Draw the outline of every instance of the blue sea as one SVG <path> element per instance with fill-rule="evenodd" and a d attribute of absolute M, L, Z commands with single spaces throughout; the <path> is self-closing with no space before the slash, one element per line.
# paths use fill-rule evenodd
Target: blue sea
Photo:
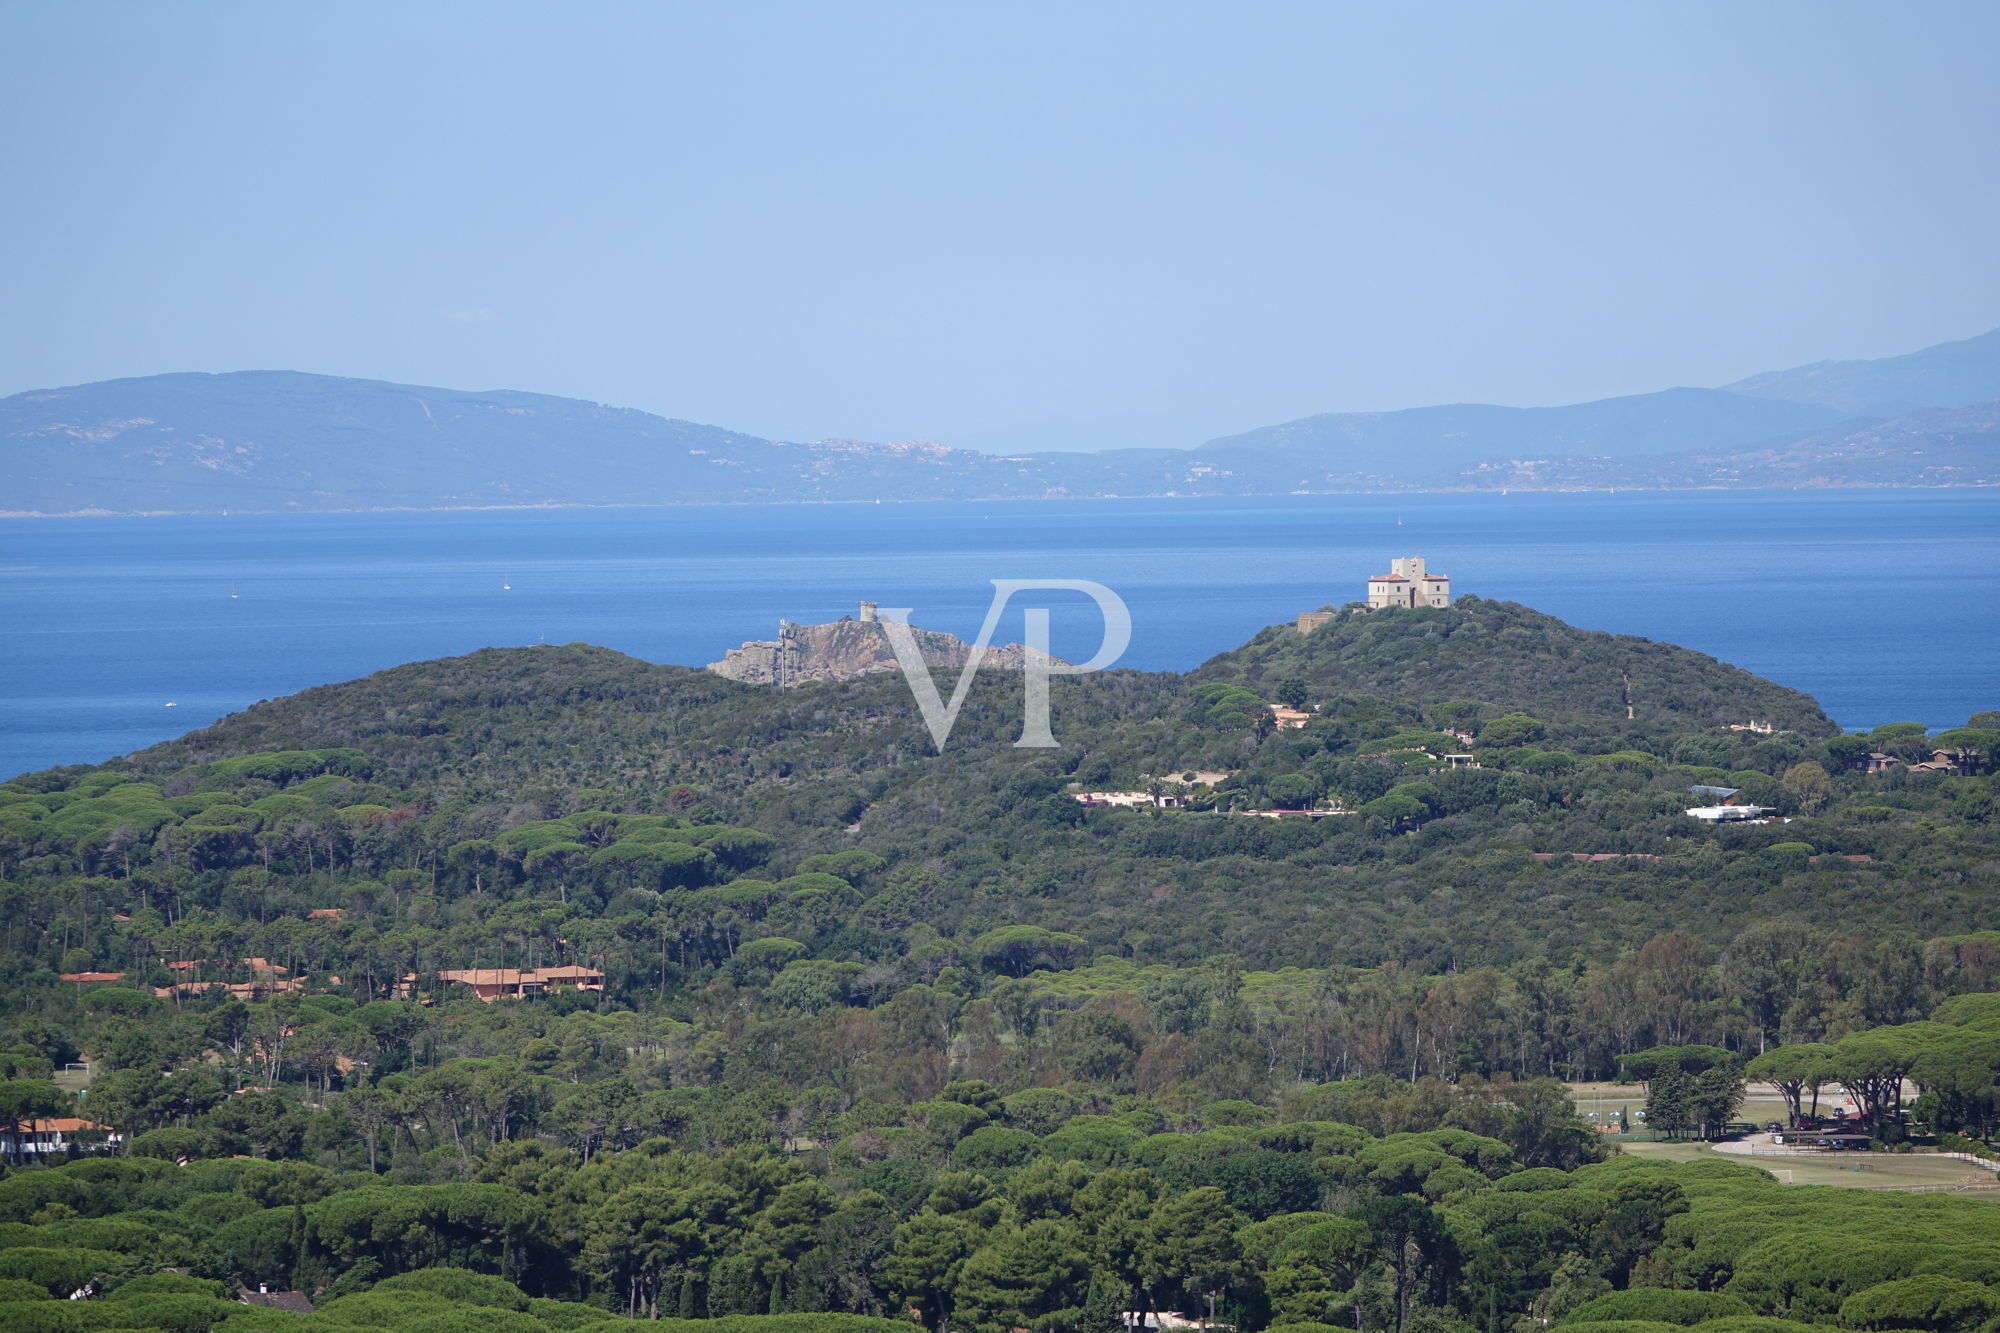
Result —
<path fill-rule="evenodd" d="M 179 734 L 257 701 L 405 662 L 494 646 L 589 641 L 655 661 L 703 665 L 744 639 L 772 637 L 781 618 L 810 623 L 852 614 L 862 599 L 913 609 L 914 624 L 973 636 L 1000 578 L 1090 579 L 1112 588 L 1130 605 L 1135 630 L 1121 665 L 1183 670 L 1302 610 L 1361 597 L 1365 578 L 1400 554 L 1421 554 L 1461 592 L 1518 601 L 1582 626 L 1685 644 L 1812 694 L 1850 728 L 1903 719 L 1950 727 L 2000 700 L 2000 494 L 1979 491 L 1365 496 L 678 508 L 0 521 L 0 775 L 111 757 Z M 1095 650 L 1097 615 L 1085 597 L 1061 593 L 1016 600 L 1056 607 L 1054 651 L 1078 661 Z M 1000 640 L 1022 637 L 1018 609 L 1000 623 Z"/>

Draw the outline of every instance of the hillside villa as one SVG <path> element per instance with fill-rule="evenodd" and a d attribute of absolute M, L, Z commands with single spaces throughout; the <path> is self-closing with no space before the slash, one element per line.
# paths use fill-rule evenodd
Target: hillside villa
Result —
<path fill-rule="evenodd" d="M 604 991 L 605 973 L 576 965 L 524 970 L 508 968 L 485 968 L 442 970 L 436 974 L 441 981 L 468 987 L 478 999 L 490 1003 L 500 998 L 536 996 L 558 989 L 597 992 Z M 414 983 L 414 973 L 405 976 L 405 983 Z"/>
<path fill-rule="evenodd" d="M 85 1152 L 112 1152 L 122 1147 L 123 1137 L 113 1127 L 74 1117 L 51 1117 L 12 1122 L 0 1122 L 0 1160 L 19 1163 L 54 1155 L 66 1155 L 72 1147 Z"/>

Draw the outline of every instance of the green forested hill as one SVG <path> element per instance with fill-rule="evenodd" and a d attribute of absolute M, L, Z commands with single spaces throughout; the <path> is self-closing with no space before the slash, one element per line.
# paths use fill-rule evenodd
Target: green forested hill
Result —
<path fill-rule="evenodd" d="M 1347 612 L 1307 635 L 1285 625 L 1266 629 L 1243 647 L 1217 656 L 1193 673 L 1195 681 L 1229 681 L 1267 692 L 1287 678 L 1306 682 L 1314 698 L 1366 694 L 1426 707 L 1454 700 L 1478 700 L 1504 711 L 1527 711 L 1580 740 L 1638 738 L 1758 719 L 1803 734 L 1825 737 L 1838 729 L 1810 697 L 1686 648 L 1630 636 L 1581 630 L 1519 604 L 1462 596 L 1449 607 Z"/>
<path fill-rule="evenodd" d="M 734 783 L 882 767 L 877 747 L 898 766 L 927 765 L 929 748 L 901 677 L 887 674 L 782 695 L 584 645 L 498 650 L 406 666 L 260 705 L 132 758 L 148 772 L 259 750 L 362 744 L 411 778 L 460 780 L 475 774 L 499 781 L 561 780 L 584 786 L 612 786 L 655 778 L 713 778 Z M 1448 608 L 1345 613 L 1307 636 L 1288 625 L 1273 626 L 1189 674 L 1117 672 L 1062 683 L 1065 753 L 1121 762 L 1155 759 L 1154 772 L 1226 761 L 1236 748 L 1183 728 L 1177 736 L 1142 719 L 1184 709 L 1188 686 L 1229 682 L 1273 698 L 1280 682 L 1303 682 L 1310 703 L 1369 698 L 1418 712 L 1451 702 L 1477 704 L 1466 716 L 1527 713 L 1547 723 L 1549 737 L 1605 751 L 1754 719 L 1806 736 L 1825 737 L 1838 729 L 1809 697 L 1689 649 L 1628 636 L 1581 630 L 1517 604 L 1464 597 Z M 1004 688 L 988 672 L 943 768 L 993 762 L 993 745 L 1017 716 Z"/>
<path fill-rule="evenodd" d="M 407 664 L 356 680 L 312 689 L 251 707 L 198 731 L 138 753 L 128 761 L 136 771 L 167 772 L 248 752 L 364 745 L 376 764 L 406 777 L 449 785 L 484 777 L 511 784 L 551 782 L 573 786 L 631 785 L 670 765 L 682 741 L 728 728 L 728 719 L 757 711 L 764 693 L 692 668 L 653 664 L 606 649 L 576 645 L 484 650 L 466 656 Z"/>
<path fill-rule="evenodd" d="M 676 1316 L 676 1333 L 883 1333 L 908 1314 L 936 1333 L 1117 1333 L 1120 1309 L 1217 1310 L 1242 1332 L 1605 1333 L 1804 1333 L 1841 1326 L 1972 1333 L 2000 1311 L 1978 1203 L 1938 1198 L 1845 1206 L 1832 1191 L 1789 1191 L 1751 1166 L 1614 1161 L 1557 1084 L 1649 1061 L 1662 1114 L 1729 1119 L 1743 1061 L 1795 1085 L 1838 1067 L 1878 1091 L 1907 1068 L 1943 1129 L 2000 1125 L 1990 1013 L 2000 972 L 1989 898 L 2000 858 L 1999 713 L 1935 738 L 1913 723 L 1839 737 L 1807 699 L 1685 650 L 1576 631 L 1518 606 L 1470 601 L 1448 611 L 1344 616 L 1308 637 L 1280 626 L 1189 676 L 1118 671 L 1056 683 L 1055 750 L 1020 750 L 1021 681 L 984 672 L 941 755 L 894 673 L 776 693 L 583 645 L 480 652 L 277 699 L 127 759 L 0 782 L 0 1120 L 76 1116 L 121 1132 L 127 1161 L 0 1162 L 0 1330 L 603 1332 L 628 1314 Z M 1722 785 L 1790 821 L 1718 827 L 1689 819 L 1690 787 Z M 556 969 L 547 995 L 479 1001 L 462 969 Z M 323 1312 L 276 1322 L 225 1297 L 255 1282 L 311 1293 Z M 1967 750 L 1966 773 L 1913 768 L 1939 745 Z M 1879 774 L 1848 769 L 1867 750 L 1911 761 Z M 1886 1226 L 1926 1244 L 1876 1246 L 1862 1233 Z M 1174 805 L 1082 805 L 1106 790 Z M 1271 704 L 1306 707 L 1283 729 Z"/>
<path fill-rule="evenodd" d="M 1446 610 L 1345 615 L 1307 636 L 1278 626 L 1188 677 L 1121 671 L 1057 682 L 1054 750 L 1019 750 L 1020 681 L 982 672 L 943 755 L 935 752 L 897 673 L 776 693 L 583 645 L 501 650 L 406 666 L 267 703 L 100 769 L 60 771 L 12 784 L 19 866 L 48 854 L 47 873 L 142 874 L 126 855 L 110 868 L 97 841 L 116 832 L 120 807 L 97 790 L 122 781 L 199 812 L 153 806 L 117 843 L 157 866 L 178 853 L 167 818 L 231 825 L 177 868 L 222 878 L 260 868 L 293 891 L 338 900 L 341 873 L 323 859 L 358 855 L 370 878 L 402 866 L 443 884 L 492 847 L 499 879 L 539 892 L 512 829 L 602 811 L 758 830 L 779 876 L 821 857 L 860 850 L 886 859 L 885 900 L 854 915 L 871 951 L 886 948 L 877 921 L 919 922 L 948 940 L 1024 925 L 1076 936 L 1080 954 L 1186 966 L 1223 953 L 1252 968 L 1397 965 L 1449 969 L 1543 958 L 1579 968 L 1673 930 L 1720 942 L 1774 913 L 1819 930 L 1857 925 L 1933 936 L 1982 927 L 1972 866 L 1981 852 L 1990 780 L 1844 773 L 1849 748 L 1808 698 L 1679 647 L 1580 631 L 1520 606 L 1469 599 Z M 1715 829 L 1684 816 L 1692 785 L 1727 785 L 1799 822 Z M 1075 798 L 1091 790 L 1174 792 L 1194 772 L 1222 775 L 1185 790 L 1185 809 L 1087 811 Z M 585 868 L 595 901 L 562 912 L 653 908 L 620 890 L 670 891 L 672 882 Z M 1274 730 L 1266 702 L 1284 695 L 1315 708 L 1300 731 Z M 591 853 L 616 840 L 611 825 L 560 826 L 561 838 Z M 1312 821 L 1228 813 L 1317 805 L 1351 811 Z M 488 962 L 518 949 L 465 942 L 450 950 Z M 1477 768 L 1441 772 L 1444 750 L 1472 752 Z M 1804 846 L 1820 863 L 1764 854 L 1771 845 Z M 1773 735 L 1729 731 L 1726 721 L 1774 721 Z M 1853 743 L 1900 746 L 1923 758 L 1923 736 Z M 286 803 L 309 778 L 314 800 Z M 1925 816 L 1942 801 L 1960 820 Z"/>

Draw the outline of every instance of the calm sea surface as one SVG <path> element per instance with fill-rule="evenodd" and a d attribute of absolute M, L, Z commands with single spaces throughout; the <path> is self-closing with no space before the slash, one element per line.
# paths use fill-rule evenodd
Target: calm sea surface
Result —
<path fill-rule="evenodd" d="M 99 760 L 179 734 L 262 699 L 406 662 L 493 646 L 588 640 L 656 661 L 701 665 L 744 639 L 770 637 L 781 617 L 811 623 L 851 613 L 862 598 L 914 608 L 914 623 L 972 636 L 998 578 L 1090 578 L 1116 589 L 1133 609 L 1135 633 L 1122 665 L 1183 670 L 1304 608 L 1356 598 L 1394 554 L 1421 553 L 1461 591 L 1519 601 L 1579 625 L 1685 644 L 1815 695 L 1838 721 L 1857 728 L 1905 718 L 1947 727 L 2000 703 L 2000 493 L 1971 491 L 1288 497 L 1236 500 L 955 503 L 0 522 L 0 777 L 50 765 Z M 1056 593 L 1056 651 L 1077 661 L 1094 650 L 1096 618 L 1082 598 Z M 1001 623 L 1003 640 L 1022 636 L 1018 610 Z"/>

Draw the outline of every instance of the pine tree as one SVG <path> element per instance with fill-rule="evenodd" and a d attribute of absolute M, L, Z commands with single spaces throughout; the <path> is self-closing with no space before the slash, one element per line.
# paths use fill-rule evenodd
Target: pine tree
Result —
<path fill-rule="evenodd" d="M 1668 1067 L 1659 1070 L 1650 1081 L 1645 1112 L 1648 1129 L 1670 1135 L 1677 1135 L 1695 1126 L 1697 1121 L 1693 1104 L 1694 1080 L 1678 1068 Z"/>
<path fill-rule="evenodd" d="M 1123 1329 L 1122 1284 L 1093 1271 L 1085 1296 L 1075 1333 L 1119 1333 Z"/>

